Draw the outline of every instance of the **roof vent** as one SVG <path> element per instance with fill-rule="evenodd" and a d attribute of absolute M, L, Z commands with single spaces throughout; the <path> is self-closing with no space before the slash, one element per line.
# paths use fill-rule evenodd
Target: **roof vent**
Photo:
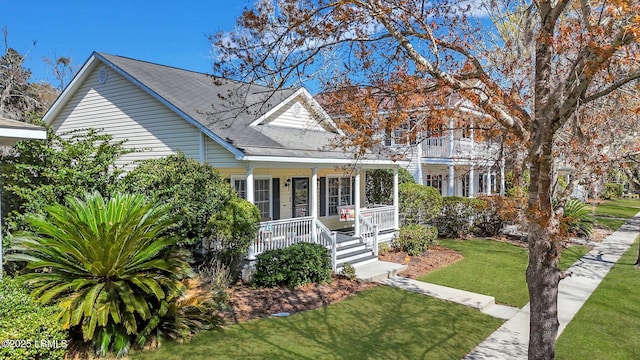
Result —
<path fill-rule="evenodd" d="M 103 84 L 107 81 L 108 73 L 107 74 L 107 70 L 104 66 L 100 68 L 98 72 L 98 83 Z"/>
<path fill-rule="evenodd" d="M 298 116 L 300 116 L 301 112 L 301 107 L 300 103 L 296 102 L 293 106 L 292 109 L 293 115 L 297 117 Z"/>

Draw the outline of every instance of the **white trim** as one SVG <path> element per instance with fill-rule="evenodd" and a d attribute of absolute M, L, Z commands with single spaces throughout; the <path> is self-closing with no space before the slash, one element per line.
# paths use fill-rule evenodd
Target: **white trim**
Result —
<path fill-rule="evenodd" d="M 275 156 L 246 156 L 240 160 L 256 162 L 263 162 L 292 163 L 315 164 L 323 164 L 332 167 L 337 164 L 356 165 L 387 166 L 394 167 L 392 166 L 408 165 L 410 161 L 401 160 L 397 161 L 389 160 L 359 160 L 355 161 L 351 159 L 318 158 L 299 158 Z"/>
<path fill-rule="evenodd" d="M 16 128 L 8 128 L 0 126 L 0 129 L 2 129 L 2 134 L 0 135 L 0 139 L 6 138 L 12 140 L 37 139 L 46 139 L 46 131 L 44 128 L 40 129 L 30 129 L 24 128 L 20 129 Z"/>
<path fill-rule="evenodd" d="M 97 59 L 96 56 L 96 52 L 93 52 L 78 72 L 60 95 L 45 114 L 43 117 L 43 121 L 48 125 L 50 125 L 52 121 L 66 103 L 68 98 L 72 96 L 75 92 L 77 87 L 85 80 Z"/>
<path fill-rule="evenodd" d="M 360 199 L 361 169 L 356 167 L 355 177 L 355 181 L 353 183 L 353 187 L 355 187 L 355 191 L 352 189 L 350 189 L 353 194 L 355 192 L 353 201 L 354 203 L 354 216 L 355 220 L 354 225 L 354 236 L 359 238 L 360 234 L 360 223 L 361 203 Z M 351 186 L 351 179 L 350 181 L 350 188 Z"/>
<path fill-rule="evenodd" d="M 206 142 L 204 137 L 204 133 L 200 132 L 199 133 L 199 159 L 200 163 L 205 163 L 206 160 L 205 155 L 206 154 L 205 147 Z"/>
<path fill-rule="evenodd" d="M 260 124 L 287 104 L 294 100 L 299 96 L 302 96 L 307 104 L 312 107 L 315 111 L 319 112 L 322 118 L 320 122 L 324 121 L 334 129 L 337 132 L 341 135 L 345 135 L 336 125 L 328 114 L 305 88 L 301 87 L 291 95 L 261 116 L 249 125 L 252 126 L 256 126 Z"/>

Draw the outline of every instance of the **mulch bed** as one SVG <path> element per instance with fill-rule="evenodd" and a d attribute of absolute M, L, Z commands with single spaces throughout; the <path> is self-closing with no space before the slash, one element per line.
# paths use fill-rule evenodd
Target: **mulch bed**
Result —
<path fill-rule="evenodd" d="M 331 283 L 319 284 L 306 284 L 293 289 L 284 287 L 272 288 L 253 288 L 246 284 L 238 284 L 229 289 L 231 311 L 225 314 L 225 320 L 229 323 L 236 323 L 258 318 L 268 317 L 280 313 L 286 312 L 291 314 L 321 307 L 344 299 L 358 292 L 377 285 L 357 280 L 352 281 L 334 274 Z"/>
<path fill-rule="evenodd" d="M 293 289 L 281 287 L 277 288 L 254 288 L 246 284 L 238 284 L 229 289 L 229 303 L 231 311 L 225 314 L 225 320 L 230 324 L 247 321 L 252 319 L 268 317 L 280 313 L 287 313 L 291 314 L 322 307 L 344 299 L 356 293 L 378 285 L 357 280 L 352 281 L 334 274 L 331 283 L 321 284 L 307 284 Z M 462 255 L 456 251 L 440 246 L 431 246 L 427 252 L 420 256 L 409 256 L 404 252 L 398 252 L 392 251 L 380 256 L 380 260 L 399 263 L 408 264 L 408 269 L 399 274 L 414 279 L 432 270 L 451 264 L 462 259 Z"/>
<path fill-rule="evenodd" d="M 431 245 L 429 250 L 420 256 L 410 256 L 405 252 L 395 251 L 391 251 L 385 254 L 380 254 L 379 260 L 409 265 L 408 268 L 399 275 L 414 279 L 429 272 L 456 262 L 463 258 L 462 254 L 445 247 L 437 245 Z"/>

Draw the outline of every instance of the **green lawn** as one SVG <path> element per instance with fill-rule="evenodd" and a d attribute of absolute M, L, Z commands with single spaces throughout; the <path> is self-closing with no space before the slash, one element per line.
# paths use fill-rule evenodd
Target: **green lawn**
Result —
<path fill-rule="evenodd" d="M 464 255 L 464 259 L 454 264 L 427 274 L 419 278 L 418 280 L 465 290 L 495 297 L 496 302 L 518 307 L 524 306 L 528 301 L 528 292 L 526 284 L 525 273 L 528 258 L 526 248 L 513 245 L 509 243 L 482 239 L 472 240 L 441 240 L 440 244 L 460 252 Z M 560 268 L 566 269 L 590 249 L 588 247 L 580 246 L 573 246 L 565 250 L 560 262 Z"/>
<path fill-rule="evenodd" d="M 469 308 L 398 289 L 384 286 L 377 286 L 340 302 L 326 307 L 281 318 L 268 318 L 230 326 L 222 331 L 210 331 L 202 333 L 190 342 L 182 345 L 166 341 L 158 351 L 132 354 L 132 359 L 199 359 L 204 358 L 227 359 L 247 358 L 270 359 L 460 359 L 501 325 L 502 321 Z"/>
<path fill-rule="evenodd" d="M 594 215 L 597 224 L 605 226 L 615 231 L 624 224 L 626 220 L 636 215 L 640 210 L 640 200 L 619 199 L 617 200 L 609 200 L 595 207 L 594 211 Z"/>
<path fill-rule="evenodd" d="M 620 259 L 570 323 L 558 340 L 556 347 L 557 359 L 637 359 L 640 355 L 640 343 L 639 339 L 640 327 L 640 302 L 637 295 L 640 288 L 640 269 L 635 268 L 634 264 L 638 251 L 638 240 L 635 245 Z"/>

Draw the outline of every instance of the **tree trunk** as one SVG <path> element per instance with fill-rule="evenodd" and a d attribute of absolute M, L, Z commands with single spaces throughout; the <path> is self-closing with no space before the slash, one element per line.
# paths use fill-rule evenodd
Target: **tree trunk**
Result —
<path fill-rule="evenodd" d="M 559 281 L 558 257 L 552 255 L 554 246 L 546 229 L 536 224 L 529 227 L 529 260 L 526 275 L 530 299 L 530 333 L 528 353 L 528 359 L 553 359 L 555 355 L 555 342 L 559 325 L 557 314 L 558 285 Z"/>
<path fill-rule="evenodd" d="M 558 229 L 558 223 L 555 218 L 551 203 L 551 191 L 553 179 L 552 172 L 552 136 L 544 137 L 538 154 L 532 157 L 530 194 L 527 208 L 529 257 L 526 275 L 530 299 L 530 330 L 528 354 L 529 359 L 553 359 L 555 355 L 555 342 L 559 325 L 557 313 L 558 286 L 561 273 L 558 268 L 559 248 L 557 243 L 553 238 Z"/>

